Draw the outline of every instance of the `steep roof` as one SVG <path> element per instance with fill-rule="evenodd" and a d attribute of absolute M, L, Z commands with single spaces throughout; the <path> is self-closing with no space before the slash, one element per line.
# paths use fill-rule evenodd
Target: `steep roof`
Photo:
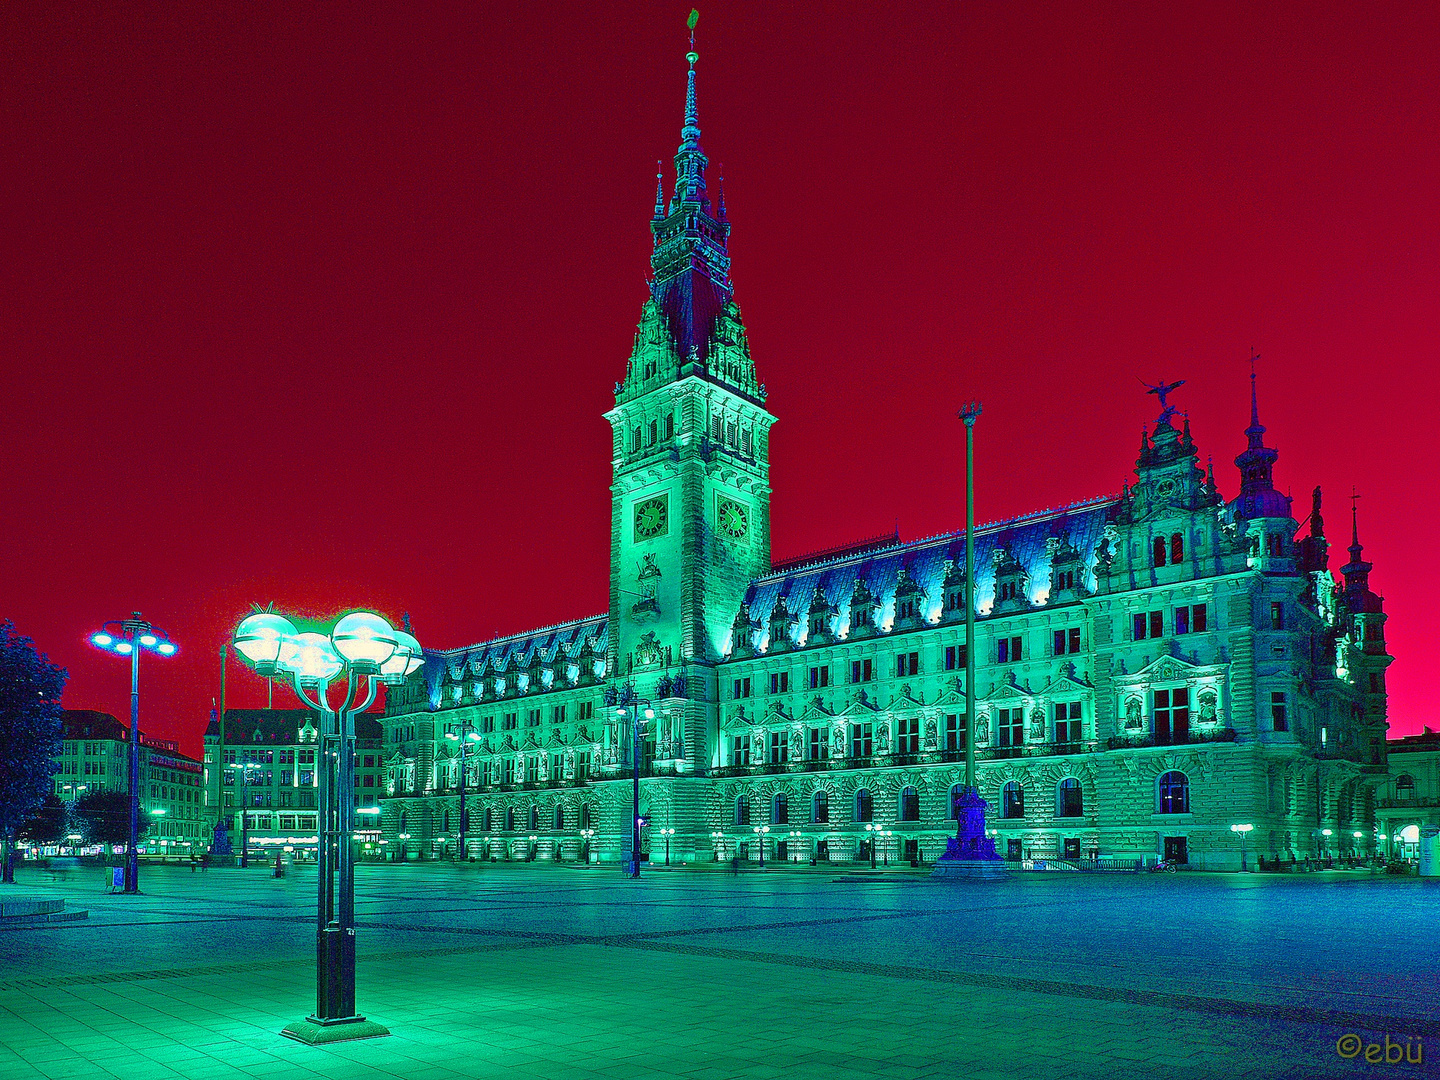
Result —
<path fill-rule="evenodd" d="M 298 733 L 307 721 L 314 727 L 316 713 L 308 709 L 225 709 L 226 745 L 291 745 L 298 742 Z M 356 736 L 360 739 L 379 739 L 383 736 L 379 715 L 363 714 L 355 718 Z M 212 716 L 205 730 L 205 738 L 219 739 L 217 720 Z"/>
<path fill-rule="evenodd" d="M 65 709 L 63 713 L 63 740 L 88 739 L 100 739 L 128 741 L 128 727 L 111 714 L 95 710 L 75 709 Z"/>
<path fill-rule="evenodd" d="M 938 616 L 943 605 L 942 584 L 948 559 L 964 572 L 965 540 L 963 529 L 877 551 L 869 551 L 770 574 L 751 583 L 744 598 L 752 618 L 759 621 L 758 643 L 761 650 L 769 649 L 768 620 L 779 597 L 784 596 L 788 610 L 798 617 L 797 634 L 802 642 L 807 630 L 804 617 L 818 586 L 831 607 L 841 614 L 841 626 L 847 626 L 850 601 L 857 578 L 862 578 L 880 605 L 877 624 L 887 629 L 894 615 L 896 581 L 903 567 L 925 594 L 929 619 Z M 1094 589 L 1096 551 L 1116 500 L 1106 496 L 977 527 L 975 537 L 977 611 L 984 613 L 993 605 L 995 590 L 994 555 L 1002 547 L 1007 547 L 1029 576 L 1029 599 L 1042 604 L 1049 590 L 1051 556 L 1046 545 L 1051 538 L 1068 538 L 1083 560 L 1086 586 Z"/>
<path fill-rule="evenodd" d="M 561 660 L 576 661 L 587 641 L 595 657 L 597 675 L 603 674 L 604 655 L 608 642 L 608 614 L 600 614 L 503 637 L 452 650 L 425 650 L 424 674 L 432 703 L 438 702 L 441 682 L 448 676 L 453 680 L 504 670 L 514 670 L 527 666 L 537 657 L 542 663 L 553 664 Z"/>

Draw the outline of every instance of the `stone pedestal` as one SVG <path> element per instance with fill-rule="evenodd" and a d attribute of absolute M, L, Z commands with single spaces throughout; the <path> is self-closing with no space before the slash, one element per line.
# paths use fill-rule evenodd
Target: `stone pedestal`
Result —
<path fill-rule="evenodd" d="M 931 876 L 944 879 L 996 879 L 1005 877 L 1004 863 L 996 853 L 994 841 L 985 835 L 985 812 L 988 805 L 973 788 L 965 788 L 956 799 L 957 836 L 948 840 L 946 852 L 936 862 Z"/>

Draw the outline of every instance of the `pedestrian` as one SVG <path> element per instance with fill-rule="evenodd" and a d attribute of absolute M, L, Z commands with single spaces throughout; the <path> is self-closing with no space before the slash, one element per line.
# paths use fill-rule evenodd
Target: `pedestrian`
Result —
<path fill-rule="evenodd" d="M 731 861 L 732 871 L 732 876 L 738 876 L 739 862 L 740 862 L 738 854 L 733 856 Z"/>

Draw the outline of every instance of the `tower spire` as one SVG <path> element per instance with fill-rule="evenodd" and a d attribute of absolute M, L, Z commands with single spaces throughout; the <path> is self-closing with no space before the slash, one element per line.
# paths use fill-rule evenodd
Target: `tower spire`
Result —
<path fill-rule="evenodd" d="M 1251 360 L 1251 417 L 1249 426 L 1245 429 L 1247 447 L 1234 461 L 1241 474 L 1241 492 L 1234 505 L 1241 516 L 1247 518 L 1290 518 L 1290 499 L 1274 488 L 1273 467 L 1279 452 L 1264 445 L 1263 436 L 1266 430 L 1259 422 L 1258 411 L 1257 381 L 1254 366 L 1260 356 L 1252 351 Z"/>
<path fill-rule="evenodd" d="M 690 50 L 686 55 L 688 66 L 684 121 L 681 133 L 681 142 L 675 159 L 676 173 L 675 204 L 694 203 L 707 204 L 704 171 L 708 162 L 700 143 L 701 132 L 698 123 L 695 65 L 699 58 L 694 46 L 694 30 L 698 20 L 698 10 L 693 9 L 687 21 L 690 32 Z"/>
<path fill-rule="evenodd" d="M 653 220 L 658 221 L 663 220 L 665 213 L 663 186 L 663 163 L 657 160 L 657 187 Z"/>

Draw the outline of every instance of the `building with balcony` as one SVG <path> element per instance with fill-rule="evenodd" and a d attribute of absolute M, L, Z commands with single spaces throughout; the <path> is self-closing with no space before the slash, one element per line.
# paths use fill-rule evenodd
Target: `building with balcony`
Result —
<path fill-rule="evenodd" d="M 1117 493 L 978 527 L 974 596 L 966 596 L 962 493 L 953 493 L 957 531 L 908 543 L 891 536 L 776 565 L 770 553 L 769 413 L 731 281 L 726 202 L 708 195 L 692 60 L 672 193 L 656 190 L 650 289 L 612 410 L 611 562 L 609 611 L 535 631 L 428 653 L 423 674 L 389 695 L 384 722 L 384 837 L 414 858 L 452 849 L 460 837 L 459 784 L 469 791 L 468 854 L 573 859 L 587 846 L 603 860 L 620 860 L 629 837 L 631 725 L 614 707 L 621 686 L 650 701 L 657 716 L 642 733 L 643 815 L 650 828 L 673 828 L 671 859 L 780 859 L 870 859 L 934 858 L 951 834 L 964 740 L 974 734 L 980 785 L 999 850 L 1012 858 L 1102 855 L 1238 866 L 1237 823 L 1252 823 L 1251 850 L 1272 859 L 1318 855 L 1324 828 L 1339 836 L 1370 830 L 1386 763 L 1385 614 L 1370 586 L 1353 513 L 1350 560 L 1333 576 L 1317 487 L 1303 522 L 1276 486 L 1252 372 L 1248 427 L 1237 433 L 1239 489 L 1227 495 L 1160 387 L 1160 413 L 1141 434 L 1133 478 Z M 976 716 L 965 713 L 966 649 L 977 659 Z M 965 639 L 965 604 L 977 612 L 976 640 Z"/>
<path fill-rule="evenodd" d="M 1389 774 L 1376 791 L 1376 830 L 1383 839 L 1379 843 L 1383 853 L 1393 858 L 1417 859 L 1421 831 L 1428 827 L 1440 827 L 1440 733 L 1425 727 L 1421 734 L 1392 740 L 1388 743 Z"/>

